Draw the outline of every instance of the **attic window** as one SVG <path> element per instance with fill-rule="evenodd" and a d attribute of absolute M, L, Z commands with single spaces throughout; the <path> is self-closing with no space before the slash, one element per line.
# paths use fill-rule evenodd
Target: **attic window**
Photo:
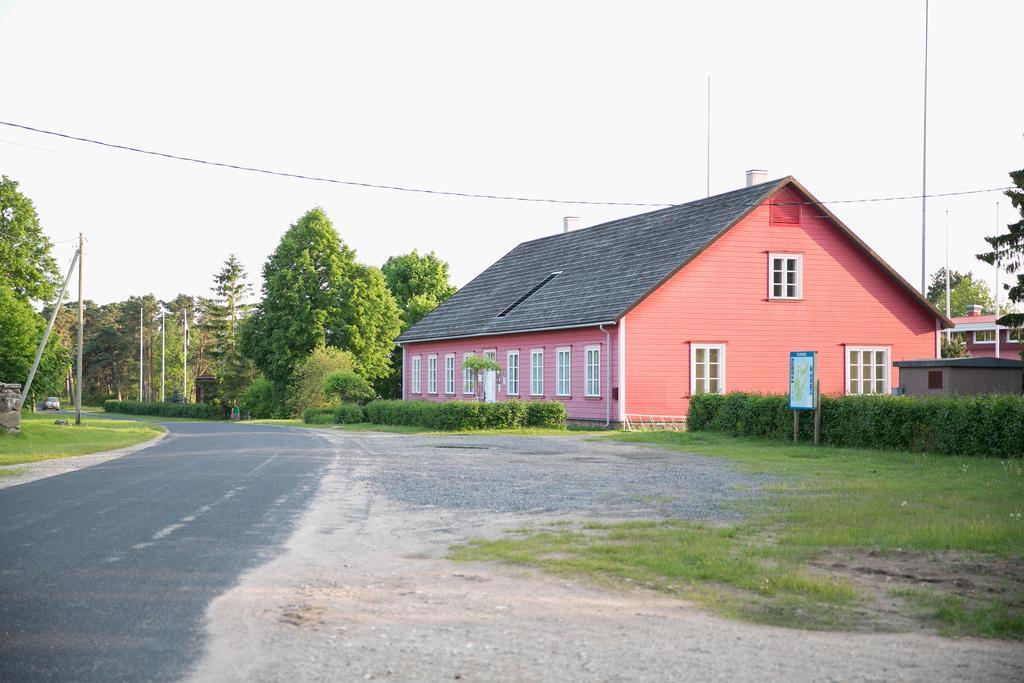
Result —
<path fill-rule="evenodd" d="M 539 283 L 510 305 L 499 313 L 496 317 L 501 318 L 505 317 L 513 311 L 543 287 L 563 271 L 556 271 L 547 276 Z"/>
<path fill-rule="evenodd" d="M 781 198 L 776 198 L 770 205 L 770 225 L 800 225 L 801 204 L 798 202 Z"/>

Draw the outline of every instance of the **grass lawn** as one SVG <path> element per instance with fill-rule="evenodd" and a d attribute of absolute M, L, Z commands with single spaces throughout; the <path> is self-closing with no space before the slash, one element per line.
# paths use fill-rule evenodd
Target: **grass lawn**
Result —
<path fill-rule="evenodd" d="M 900 629 L 887 613 L 894 604 L 899 613 L 946 633 L 1024 638 L 1024 476 L 1021 461 L 819 447 L 735 438 L 709 433 L 618 433 L 604 438 L 643 443 L 729 459 L 741 470 L 778 476 L 765 496 L 742 502 L 743 522 L 721 526 L 680 521 L 651 521 L 521 530 L 503 539 L 475 541 L 452 550 L 453 559 L 491 559 L 536 566 L 555 572 L 586 575 L 601 580 L 628 581 L 679 594 L 725 614 L 759 622 L 806 628 L 876 630 Z"/>
<path fill-rule="evenodd" d="M 69 420 L 72 426 L 56 426 L 53 421 L 58 417 L 69 417 L 45 413 L 35 414 L 22 414 L 21 433 L 17 435 L 0 435 L 0 465 L 22 464 L 42 460 L 113 450 L 146 441 L 160 434 L 162 429 L 158 426 L 132 421 L 121 421 L 83 418 L 81 426 L 74 426 L 73 415 Z"/>

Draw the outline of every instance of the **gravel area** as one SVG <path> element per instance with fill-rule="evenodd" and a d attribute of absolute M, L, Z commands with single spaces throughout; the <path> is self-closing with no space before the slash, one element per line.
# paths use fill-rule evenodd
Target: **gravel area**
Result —
<path fill-rule="evenodd" d="M 337 452 L 317 495 L 280 556 L 243 576 L 239 584 L 210 603 L 206 620 L 208 639 L 205 655 L 191 673 L 192 681 L 325 681 L 348 680 L 425 681 L 766 681 L 983 681 L 1024 679 L 1024 656 L 1018 643 L 945 638 L 929 633 L 861 634 L 801 631 L 748 624 L 717 617 L 676 598 L 641 589 L 616 589 L 494 563 L 456 563 L 447 559 L 449 546 L 474 538 L 499 536 L 506 530 L 549 516 L 687 516 L 706 518 L 733 514 L 730 503 L 755 494 L 767 479 L 739 474 L 717 461 L 628 444 L 588 441 L 586 437 L 434 437 L 332 432 Z"/>
<path fill-rule="evenodd" d="M 452 509 L 472 509 L 496 513 L 538 513 L 625 518 L 633 517 L 680 518 L 703 520 L 737 518 L 735 501 L 760 495 L 764 485 L 776 478 L 739 472 L 722 460 L 604 440 L 585 435 L 573 435 L 564 437 L 478 436 L 367 438 L 364 442 L 377 467 L 365 477 L 376 493 L 407 504 Z"/>

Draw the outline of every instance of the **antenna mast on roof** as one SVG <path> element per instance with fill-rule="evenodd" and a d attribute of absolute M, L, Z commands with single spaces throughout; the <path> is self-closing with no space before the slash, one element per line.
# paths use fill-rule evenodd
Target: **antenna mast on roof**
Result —
<path fill-rule="evenodd" d="M 706 169 L 706 196 L 710 197 L 710 160 L 711 138 L 711 80 L 709 74 L 707 80 L 707 126 Z"/>

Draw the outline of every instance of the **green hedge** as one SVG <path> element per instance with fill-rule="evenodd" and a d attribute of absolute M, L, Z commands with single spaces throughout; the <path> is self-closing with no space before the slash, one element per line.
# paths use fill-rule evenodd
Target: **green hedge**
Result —
<path fill-rule="evenodd" d="M 1024 398 L 1010 395 L 988 396 L 939 397 L 850 396 L 822 397 L 821 440 L 826 446 L 857 447 L 975 456 L 1024 457 Z M 695 396 L 691 401 L 686 427 L 693 431 L 705 430 L 724 432 L 732 435 L 792 439 L 792 418 L 787 396 L 733 393 L 724 395 L 707 394 Z M 807 412 L 801 418 L 801 440 L 813 439 L 813 413 Z"/>
<path fill-rule="evenodd" d="M 125 414 L 204 419 L 217 419 L 222 417 L 221 410 L 216 406 L 204 403 L 176 403 L 106 400 L 103 405 L 106 413 L 120 413 Z"/>
<path fill-rule="evenodd" d="M 329 408 L 307 408 L 303 413 L 303 422 L 307 424 L 351 424 L 365 422 L 363 410 L 360 406 L 354 403 L 345 403 L 338 406 Z"/>
<path fill-rule="evenodd" d="M 485 403 L 474 401 L 452 401 L 442 402 L 387 400 L 377 400 L 369 403 L 363 408 L 367 422 L 378 424 L 418 426 L 445 431 L 458 431 L 482 429 L 515 429 L 527 427 L 566 428 L 567 414 L 564 404 L 556 401 L 538 402 L 505 401 L 492 403 Z"/>

